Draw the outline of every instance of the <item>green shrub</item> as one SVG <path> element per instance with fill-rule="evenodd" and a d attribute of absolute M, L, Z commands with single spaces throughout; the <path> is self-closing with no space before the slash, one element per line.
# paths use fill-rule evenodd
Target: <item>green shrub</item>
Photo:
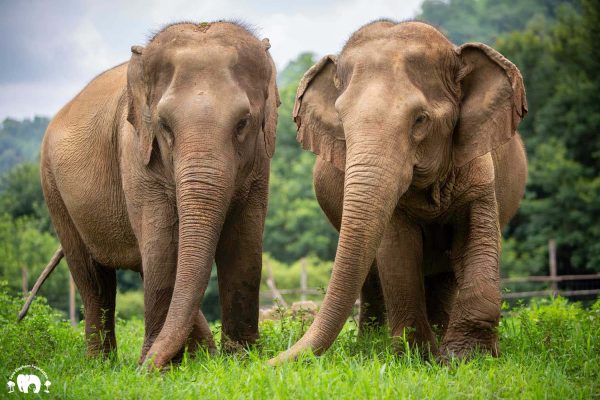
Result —
<path fill-rule="evenodd" d="M 116 302 L 116 310 L 118 317 L 127 320 L 136 318 L 139 319 L 144 319 L 144 295 L 142 291 L 128 291 L 126 292 L 118 292 Z"/>

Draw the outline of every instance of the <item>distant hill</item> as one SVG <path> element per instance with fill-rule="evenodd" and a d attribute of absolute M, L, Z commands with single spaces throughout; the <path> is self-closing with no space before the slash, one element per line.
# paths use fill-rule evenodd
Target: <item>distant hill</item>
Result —
<path fill-rule="evenodd" d="M 7 171 L 18 164 L 25 162 L 37 162 L 39 158 L 40 145 L 43 135 L 50 120 L 49 118 L 36 116 L 34 119 L 25 119 L 20 121 L 10 118 L 6 118 L 0 125 L 0 176 Z"/>

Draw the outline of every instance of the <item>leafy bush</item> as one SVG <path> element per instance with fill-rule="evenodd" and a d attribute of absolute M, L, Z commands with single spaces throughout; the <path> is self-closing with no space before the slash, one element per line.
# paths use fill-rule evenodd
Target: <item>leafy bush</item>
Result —
<path fill-rule="evenodd" d="M 118 292 L 116 302 L 116 310 L 118 317 L 127 320 L 136 318 L 139 319 L 144 319 L 144 295 L 142 291 L 129 291 L 127 292 Z"/>

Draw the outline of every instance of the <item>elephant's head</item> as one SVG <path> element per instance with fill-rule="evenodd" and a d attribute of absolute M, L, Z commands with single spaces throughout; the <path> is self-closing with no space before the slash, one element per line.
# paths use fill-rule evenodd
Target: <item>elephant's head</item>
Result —
<path fill-rule="evenodd" d="M 449 172 L 466 164 L 509 140 L 526 110 L 523 82 L 520 73 L 512 63 L 490 47 L 479 43 L 471 43 L 456 47 L 432 26 L 419 22 L 394 23 L 389 21 L 377 21 L 363 27 L 351 36 L 339 56 L 326 56 L 307 72 L 299 85 L 294 112 L 295 121 L 299 129 L 298 138 L 304 148 L 312 151 L 345 172 L 343 212 L 339 241 L 332 276 L 321 310 L 310 329 L 296 345 L 272 362 L 282 361 L 306 349 L 319 353 L 327 349 L 335 339 L 349 314 L 377 250 L 384 230 L 404 194 L 409 190 L 424 190 L 445 179 Z"/>
<path fill-rule="evenodd" d="M 167 353 L 158 355 L 167 359 L 181 348 L 191 329 L 193 317 L 198 310 L 207 285 L 218 239 L 231 201 L 246 185 L 247 179 L 268 170 L 269 159 L 274 151 L 278 101 L 275 67 L 269 54 L 269 40 L 260 40 L 242 26 L 227 22 L 198 24 L 184 23 L 171 25 L 154 36 L 146 47 L 133 46 L 127 72 L 128 110 L 127 120 L 134 127 L 138 148 L 136 154 L 131 156 L 153 176 L 174 188 L 179 223 L 178 260 L 174 293 L 164 326 L 153 348 L 168 349 Z"/>

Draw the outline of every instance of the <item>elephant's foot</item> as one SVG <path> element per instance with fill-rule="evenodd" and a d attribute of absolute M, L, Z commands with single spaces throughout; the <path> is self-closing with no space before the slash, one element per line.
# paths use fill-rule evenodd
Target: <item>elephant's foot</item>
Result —
<path fill-rule="evenodd" d="M 240 338 L 238 337 L 234 338 L 228 335 L 224 331 L 221 334 L 221 350 L 226 353 L 230 353 L 232 354 L 239 353 L 243 353 L 247 349 L 254 345 L 257 339 L 257 335 L 253 334 L 245 338 Z"/>
<path fill-rule="evenodd" d="M 116 354 L 117 348 L 116 338 L 114 333 L 108 332 L 100 332 L 102 331 L 88 334 L 87 343 L 86 355 L 92 358 L 99 357 L 108 358 Z"/>
<path fill-rule="evenodd" d="M 392 330 L 393 343 L 394 349 L 398 354 L 404 354 L 407 350 L 416 352 L 426 359 L 428 359 L 430 354 L 434 355 L 437 354 L 438 349 L 436 339 L 431 328 L 428 324 L 416 325 L 412 324 L 408 325 L 402 326 Z"/>
<path fill-rule="evenodd" d="M 498 338 L 495 330 L 487 329 L 475 330 L 465 333 L 458 334 L 457 332 L 449 330 L 440 348 L 438 356 L 438 361 L 447 364 L 454 358 L 460 360 L 466 360 L 478 353 L 486 353 L 498 358 L 500 352 L 499 347 Z"/>

